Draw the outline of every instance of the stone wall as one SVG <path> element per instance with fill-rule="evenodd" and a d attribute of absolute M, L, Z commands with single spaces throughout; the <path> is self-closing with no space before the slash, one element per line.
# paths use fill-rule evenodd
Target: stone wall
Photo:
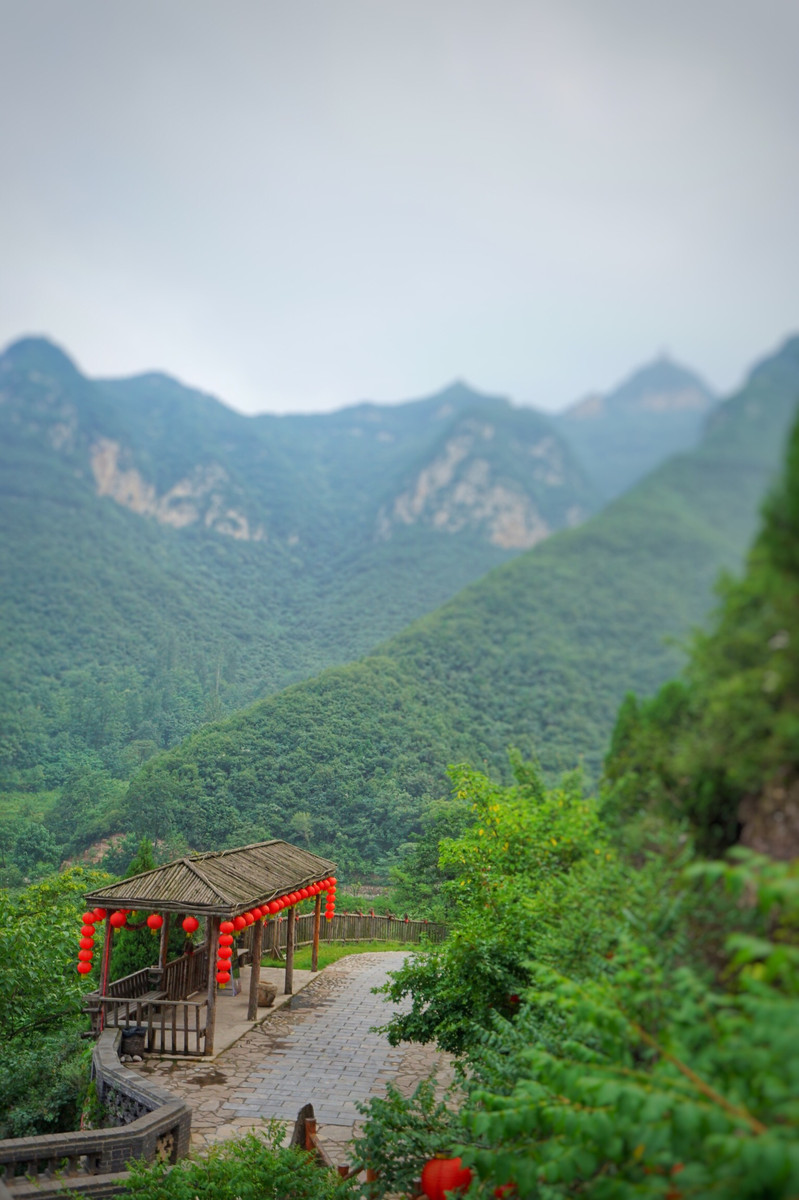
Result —
<path fill-rule="evenodd" d="M 94 1048 L 92 1069 L 99 1097 L 111 1119 L 109 1125 L 100 1129 L 0 1140 L 0 1200 L 19 1200 L 35 1196 L 37 1200 L 51 1200 L 67 1189 L 98 1199 L 120 1193 L 128 1162 L 133 1159 L 160 1160 L 173 1163 L 190 1151 L 191 1107 L 161 1086 L 126 1068 L 118 1059 L 122 1031 L 111 1029 L 102 1032 Z"/>

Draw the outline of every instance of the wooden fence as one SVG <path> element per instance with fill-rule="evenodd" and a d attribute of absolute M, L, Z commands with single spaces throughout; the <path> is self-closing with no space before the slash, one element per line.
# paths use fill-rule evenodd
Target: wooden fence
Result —
<path fill-rule="evenodd" d="M 330 922 L 322 917 L 320 928 L 320 942 L 338 942 L 391 941 L 405 943 L 418 943 L 423 939 L 433 943 L 445 941 L 448 931 L 446 926 L 436 923 L 390 916 L 355 913 L 336 913 Z M 280 916 L 268 922 L 264 934 L 264 953 L 275 957 L 286 948 L 287 920 Z M 295 926 L 295 946 L 311 945 L 313 936 L 313 912 L 297 916 Z M 249 949 L 249 941 L 245 940 L 244 945 Z"/>

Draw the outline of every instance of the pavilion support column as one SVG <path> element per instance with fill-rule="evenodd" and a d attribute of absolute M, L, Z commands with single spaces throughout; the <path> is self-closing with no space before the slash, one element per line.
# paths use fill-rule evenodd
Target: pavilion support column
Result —
<path fill-rule="evenodd" d="M 171 914 L 167 913 L 164 917 L 163 923 L 161 927 L 158 966 L 161 971 L 165 969 L 167 961 Z"/>
<path fill-rule="evenodd" d="M 216 1006 L 216 978 L 214 950 L 219 934 L 220 917 L 216 916 L 210 916 L 207 921 L 208 984 L 207 993 L 207 1004 L 205 1054 L 209 1055 L 213 1053 L 214 1041 Z"/>
<path fill-rule="evenodd" d="M 285 967 L 285 980 L 284 993 L 288 995 L 292 994 L 293 990 L 293 970 L 294 954 L 296 911 L 295 906 L 292 905 L 288 910 L 287 933 Z"/>
<path fill-rule="evenodd" d="M 321 894 L 316 894 L 315 903 L 313 925 L 313 935 L 311 961 L 311 972 L 318 972 L 318 959 L 321 917 Z"/>
<path fill-rule="evenodd" d="M 258 920 L 253 928 L 252 941 L 252 955 L 247 1019 L 253 1021 L 257 1019 L 258 997 L 258 987 L 260 980 L 260 973 L 265 920 Z"/>
<path fill-rule="evenodd" d="M 114 928 L 110 923 L 110 910 L 105 917 L 104 941 L 99 988 L 100 997 L 106 995 L 110 970 L 110 962 Z M 100 1005 L 99 1024 L 100 1032 L 105 1028 L 105 1007 L 101 999 Z"/>

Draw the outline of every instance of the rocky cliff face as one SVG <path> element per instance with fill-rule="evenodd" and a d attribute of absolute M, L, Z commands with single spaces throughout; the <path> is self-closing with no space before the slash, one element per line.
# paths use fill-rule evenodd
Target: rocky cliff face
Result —
<path fill-rule="evenodd" d="M 378 514 L 377 531 L 379 538 L 389 539 L 397 526 L 423 525 L 443 533 L 456 533 L 468 528 L 480 532 L 494 545 L 506 550 L 527 550 L 550 535 L 552 529 L 577 524 L 587 512 L 579 503 L 570 503 L 553 519 L 551 500 L 560 492 L 568 494 L 570 481 L 564 446 L 555 435 L 538 430 L 527 438 L 514 436 L 511 446 L 515 470 L 510 470 L 507 455 L 491 453 L 498 432 L 495 424 L 475 418 L 464 418 L 431 458 Z M 543 513 L 538 493 L 549 492 L 549 520 Z"/>
<path fill-rule="evenodd" d="M 98 496 L 109 497 L 118 504 L 140 515 L 154 518 L 158 522 L 178 529 L 200 523 L 206 528 L 222 535 L 245 541 L 261 541 L 266 537 L 262 524 L 252 528 L 244 510 L 230 506 L 229 498 L 231 489 L 228 474 L 219 464 L 199 466 L 160 495 L 153 484 L 145 480 L 139 470 L 130 464 L 131 454 L 123 449 L 118 442 L 101 437 L 92 444 L 90 451 L 91 466 Z"/>

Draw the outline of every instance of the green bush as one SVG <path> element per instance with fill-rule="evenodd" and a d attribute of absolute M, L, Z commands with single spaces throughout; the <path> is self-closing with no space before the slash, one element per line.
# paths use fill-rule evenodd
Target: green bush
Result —
<path fill-rule="evenodd" d="M 355 1195 L 354 1183 L 342 1180 L 335 1172 L 320 1167 L 311 1154 L 299 1149 L 281 1146 L 286 1127 L 271 1120 L 262 1131 L 224 1142 L 210 1149 L 198 1160 L 184 1160 L 171 1168 L 164 1164 L 149 1165 L 134 1161 L 129 1164 L 131 1174 L 125 1185 L 125 1192 L 139 1200 L 249 1200 L 338 1200 Z"/>

